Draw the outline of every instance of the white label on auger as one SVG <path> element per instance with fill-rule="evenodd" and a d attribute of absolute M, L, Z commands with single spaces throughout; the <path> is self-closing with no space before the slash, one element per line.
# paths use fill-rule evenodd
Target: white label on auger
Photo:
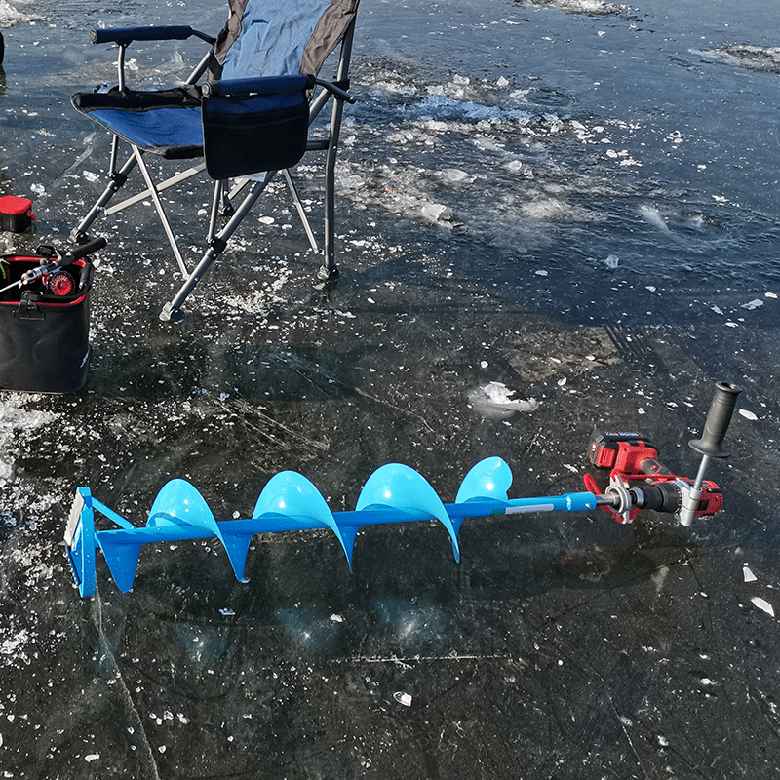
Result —
<path fill-rule="evenodd" d="M 533 504 L 535 505 L 515 506 L 508 507 L 505 512 L 506 515 L 514 514 L 531 513 L 549 511 L 554 511 L 554 504 Z"/>

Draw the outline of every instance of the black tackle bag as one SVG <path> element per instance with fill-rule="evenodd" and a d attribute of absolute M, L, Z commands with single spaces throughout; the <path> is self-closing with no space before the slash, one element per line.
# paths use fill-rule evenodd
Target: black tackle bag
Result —
<path fill-rule="evenodd" d="M 15 287 L 0 294 L 0 389 L 20 391 L 63 394 L 77 391 L 85 384 L 91 352 L 89 341 L 90 311 L 90 296 L 93 274 L 93 263 L 87 259 L 80 259 L 24 285 Z M 0 289 L 19 281 L 24 273 L 52 259 L 38 256 L 5 256 L 0 258 Z"/>

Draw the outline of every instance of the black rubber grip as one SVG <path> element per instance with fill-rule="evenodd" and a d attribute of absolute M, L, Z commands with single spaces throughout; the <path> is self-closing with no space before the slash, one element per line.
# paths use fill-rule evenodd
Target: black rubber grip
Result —
<path fill-rule="evenodd" d="M 736 401 L 741 389 L 727 382 L 717 382 L 716 387 L 716 392 L 708 413 L 703 433 L 701 438 L 689 441 L 689 446 L 700 453 L 714 457 L 722 458 L 729 454 L 721 447 L 724 438 L 736 405 Z"/>
<path fill-rule="evenodd" d="M 147 41 L 160 40 L 185 40 L 193 34 L 192 27 L 185 25 L 170 25 L 158 26 L 95 29 L 91 31 L 91 39 L 94 44 L 113 42 Z"/>
<path fill-rule="evenodd" d="M 60 266 L 67 265 L 77 260 L 95 252 L 105 247 L 107 243 L 105 238 L 99 237 L 85 244 L 74 247 L 72 251 L 65 254 L 55 265 Z"/>

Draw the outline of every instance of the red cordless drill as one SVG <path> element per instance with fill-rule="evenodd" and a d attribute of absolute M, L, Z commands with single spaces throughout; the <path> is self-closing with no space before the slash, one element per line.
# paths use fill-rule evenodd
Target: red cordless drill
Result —
<path fill-rule="evenodd" d="M 644 508 L 666 513 L 679 514 L 683 506 L 683 495 L 693 487 L 695 481 L 671 473 L 660 461 L 657 449 L 640 432 L 627 430 L 603 430 L 595 429 L 590 436 L 588 457 L 595 467 L 610 469 L 610 489 L 628 488 L 629 482 L 640 481 L 644 483 L 641 487 L 632 487 L 629 494 L 631 501 L 629 507 L 623 507 L 619 514 L 608 508 L 619 522 L 630 522 L 639 511 Z M 722 491 L 715 483 L 707 481 L 701 484 L 701 495 L 696 504 L 694 515 L 713 515 L 722 508 Z M 586 480 L 589 489 L 595 484 Z"/>

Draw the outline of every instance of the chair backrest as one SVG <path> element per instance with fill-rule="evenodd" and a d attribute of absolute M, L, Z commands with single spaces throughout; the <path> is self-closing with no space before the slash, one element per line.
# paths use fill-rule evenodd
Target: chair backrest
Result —
<path fill-rule="evenodd" d="M 218 36 L 214 51 L 217 66 L 212 71 L 213 78 L 226 79 L 251 78 L 260 76 L 289 75 L 301 73 L 316 75 L 325 61 L 342 39 L 349 25 L 355 19 L 359 0 L 228 0 L 230 13 L 228 22 Z"/>

